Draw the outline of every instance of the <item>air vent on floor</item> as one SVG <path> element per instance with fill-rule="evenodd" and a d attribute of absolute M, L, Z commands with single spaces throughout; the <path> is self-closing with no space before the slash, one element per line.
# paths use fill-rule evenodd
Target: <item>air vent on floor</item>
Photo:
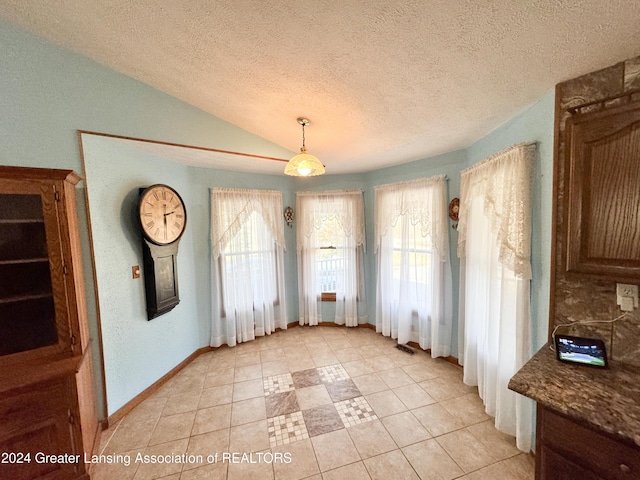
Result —
<path fill-rule="evenodd" d="M 398 344 L 397 346 L 396 344 L 396 348 L 402 351 L 410 354 L 414 354 L 415 353 L 413 349 L 410 348 L 405 345 Z"/>

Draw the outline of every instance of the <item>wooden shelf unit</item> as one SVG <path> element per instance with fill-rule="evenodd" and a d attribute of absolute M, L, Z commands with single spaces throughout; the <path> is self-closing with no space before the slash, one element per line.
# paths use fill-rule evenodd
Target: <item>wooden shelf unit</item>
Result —
<path fill-rule="evenodd" d="M 31 454 L 31 462 L 19 464 L 0 464 L 0 478 L 16 478 L 89 479 L 83 453 L 92 454 L 98 428 L 93 381 L 89 332 L 87 322 L 76 206 L 75 187 L 80 178 L 74 171 L 0 166 L 0 452 Z M 78 463 L 39 463 L 33 460 L 36 453 L 51 455 L 77 455 Z"/>

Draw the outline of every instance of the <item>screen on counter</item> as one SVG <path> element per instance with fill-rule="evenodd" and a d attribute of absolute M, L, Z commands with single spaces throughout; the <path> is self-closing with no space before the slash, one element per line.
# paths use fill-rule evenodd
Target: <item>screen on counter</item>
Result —
<path fill-rule="evenodd" d="M 577 337 L 561 335 L 555 335 L 555 341 L 556 357 L 561 361 L 599 367 L 607 367 L 607 362 L 606 349 L 603 341 L 599 339 Z"/>

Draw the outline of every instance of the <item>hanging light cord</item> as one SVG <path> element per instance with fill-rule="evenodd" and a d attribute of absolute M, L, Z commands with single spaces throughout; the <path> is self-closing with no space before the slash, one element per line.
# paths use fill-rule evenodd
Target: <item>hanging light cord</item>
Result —
<path fill-rule="evenodd" d="M 302 148 L 304 150 L 306 150 L 305 143 L 305 122 L 303 122 L 302 125 L 302 139 L 303 143 Z"/>

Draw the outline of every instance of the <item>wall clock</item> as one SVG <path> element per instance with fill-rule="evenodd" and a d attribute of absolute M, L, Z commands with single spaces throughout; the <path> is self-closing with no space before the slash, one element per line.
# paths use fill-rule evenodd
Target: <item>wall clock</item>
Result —
<path fill-rule="evenodd" d="M 143 235 L 142 240 L 146 299 L 148 321 L 172 310 L 179 302 L 177 263 L 177 257 L 179 241 L 186 228 L 187 214 L 183 200 L 173 188 L 162 184 L 157 184 L 140 190 L 140 195 L 138 205 L 138 216 Z"/>

